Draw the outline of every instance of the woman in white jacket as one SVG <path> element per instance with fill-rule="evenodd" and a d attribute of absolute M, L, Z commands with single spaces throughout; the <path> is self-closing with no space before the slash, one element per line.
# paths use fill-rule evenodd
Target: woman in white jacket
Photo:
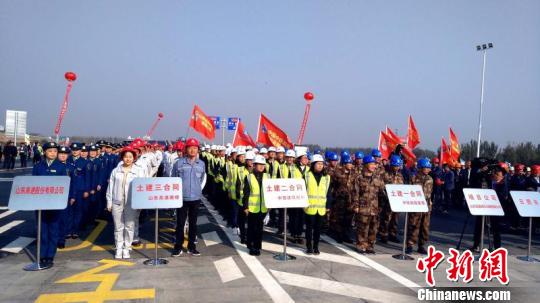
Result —
<path fill-rule="evenodd" d="M 117 167 L 111 172 L 108 189 L 106 194 L 107 204 L 107 209 L 112 213 L 114 224 L 114 232 L 116 247 L 116 253 L 115 258 L 119 259 L 123 258 L 126 259 L 130 258 L 130 252 L 134 234 L 134 222 L 136 215 L 136 211 L 131 206 L 131 198 L 130 185 L 134 178 L 145 176 L 145 172 L 139 167 L 134 164 L 136 158 L 136 154 L 134 150 L 128 147 L 122 150 L 120 157 L 123 163 Z"/>

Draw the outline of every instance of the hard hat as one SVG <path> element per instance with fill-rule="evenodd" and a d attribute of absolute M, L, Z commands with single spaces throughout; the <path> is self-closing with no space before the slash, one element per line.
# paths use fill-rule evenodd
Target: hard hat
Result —
<path fill-rule="evenodd" d="M 276 151 L 278 153 L 285 153 L 285 151 L 284 147 L 281 146 L 277 148 Z"/>
<path fill-rule="evenodd" d="M 246 155 L 245 159 L 248 160 L 254 160 L 255 156 L 255 153 L 252 151 L 248 151 L 244 154 Z"/>
<path fill-rule="evenodd" d="M 217 146 L 215 145 L 211 145 L 211 150 L 216 150 Z"/>
<path fill-rule="evenodd" d="M 338 155 L 336 153 L 332 152 L 330 152 L 327 157 L 326 156 L 327 161 L 338 161 Z"/>
<path fill-rule="evenodd" d="M 367 164 L 376 162 L 374 156 L 370 155 L 368 155 L 363 158 L 363 164 Z"/>
<path fill-rule="evenodd" d="M 246 155 L 246 151 L 244 150 L 240 150 L 237 152 L 237 156 L 244 155 Z"/>
<path fill-rule="evenodd" d="M 226 155 L 229 156 L 230 156 L 232 148 L 228 147 L 227 146 L 225 152 L 226 150 Z"/>
<path fill-rule="evenodd" d="M 380 157 L 378 158 L 382 157 L 382 154 L 380 150 L 378 149 L 372 149 L 371 155 L 374 157 Z"/>
<path fill-rule="evenodd" d="M 231 143 L 227 143 L 226 146 L 227 147 L 232 147 L 232 144 Z"/>
<path fill-rule="evenodd" d="M 540 174 L 540 165 L 536 165 L 538 164 L 532 166 L 532 173 L 535 174 Z"/>
<path fill-rule="evenodd" d="M 530 167 L 526 167 L 526 171 L 529 172 L 531 172 L 531 168 Z"/>
<path fill-rule="evenodd" d="M 268 150 L 267 149 L 263 147 L 263 148 L 260 149 L 259 153 L 262 154 L 267 154 L 268 152 Z"/>
<path fill-rule="evenodd" d="M 181 141 L 177 141 L 175 145 L 175 149 L 178 150 L 182 151 L 184 148 L 184 143 Z"/>
<path fill-rule="evenodd" d="M 345 150 L 342 150 L 340 154 L 341 157 L 347 156 L 351 156 L 350 155 L 349 151 Z"/>
<path fill-rule="evenodd" d="M 355 155 L 355 159 L 362 159 L 364 157 L 364 153 L 360 151 L 356 151 L 354 155 Z"/>
<path fill-rule="evenodd" d="M 199 141 L 197 139 L 193 138 L 188 138 L 185 143 L 185 147 L 187 148 L 188 147 L 194 146 L 199 147 Z"/>
<path fill-rule="evenodd" d="M 321 154 L 321 150 L 319 149 L 315 149 L 314 152 L 314 154 Z"/>
<path fill-rule="evenodd" d="M 438 157 L 434 157 L 434 159 L 433 157 L 431 161 L 434 163 L 439 163 L 440 161 Z"/>
<path fill-rule="evenodd" d="M 206 150 L 210 150 L 211 148 L 212 147 L 208 144 L 206 144 L 205 147 Z"/>
<path fill-rule="evenodd" d="M 296 158 L 299 158 L 303 156 L 307 156 L 307 153 L 304 151 L 299 151 L 301 150 L 295 152 L 296 154 Z"/>
<path fill-rule="evenodd" d="M 324 155 L 327 160 L 330 156 L 332 152 L 333 151 L 327 150 L 325 151 L 325 155 Z"/>
<path fill-rule="evenodd" d="M 499 167 L 500 167 L 506 171 L 509 171 L 509 168 L 507 163 L 505 162 L 500 162 L 498 163 Z"/>
<path fill-rule="evenodd" d="M 253 162 L 255 164 L 260 164 L 265 165 L 266 163 L 266 159 L 261 155 L 256 155 Z"/>
<path fill-rule="evenodd" d="M 296 154 L 294 150 L 290 149 L 285 153 L 286 158 L 287 157 L 291 157 L 295 158 L 296 156 Z"/>
<path fill-rule="evenodd" d="M 276 148 L 273 146 L 272 146 L 268 148 L 268 152 L 276 152 Z"/>
<path fill-rule="evenodd" d="M 248 151 L 253 149 L 253 147 L 248 145 L 247 147 L 246 145 L 246 150 L 248 150 Z"/>
<path fill-rule="evenodd" d="M 259 153 L 259 149 L 255 148 L 252 149 L 256 154 Z"/>
<path fill-rule="evenodd" d="M 231 148 L 231 154 L 236 153 L 239 151 L 235 148 Z"/>
<path fill-rule="evenodd" d="M 341 164 L 345 164 L 352 163 L 352 159 L 351 159 L 350 155 L 345 155 L 347 156 L 341 157 Z M 337 154 L 333 154 L 336 156 L 337 158 Z"/>
<path fill-rule="evenodd" d="M 428 158 L 422 158 L 417 161 L 417 167 L 420 168 L 432 168 L 432 164 L 430 162 Z"/>
<path fill-rule="evenodd" d="M 403 163 L 403 160 L 397 155 L 392 155 L 390 159 L 390 166 L 399 167 L 401 167 Z"/>
<path fill-rule="evenodd" d="M 323 156 L 319 154 L 314 154 L 311 159 L 312 163 L 319 162 L 324 162 Z"/>
<path fill-rule="evenodd" d="M 514 166 L 516 171 L 523 171 L 525 167 L 524 165 L 520 163 L 516 163 Z"/>

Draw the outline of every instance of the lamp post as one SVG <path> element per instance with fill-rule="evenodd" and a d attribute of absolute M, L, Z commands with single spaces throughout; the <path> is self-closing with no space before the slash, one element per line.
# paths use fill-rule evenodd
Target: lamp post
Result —
<path fill-rule="evenodd" d="M 481 90 L 480 107 L 479 116 L 478 133 L 477 146 L 477 150 L 476 157 L 480 157 L 481 136 L 482 128 L 483 107 L 484 99 L 484 90 L 485 74 L 486 60 L 487 50 L 493 48 L 493 43 L 486 43 L 488 44 L 477 45 L 476 49 L 478 50 L 476 51 L 482 51 L 483 57 L 482 73 Z"/>

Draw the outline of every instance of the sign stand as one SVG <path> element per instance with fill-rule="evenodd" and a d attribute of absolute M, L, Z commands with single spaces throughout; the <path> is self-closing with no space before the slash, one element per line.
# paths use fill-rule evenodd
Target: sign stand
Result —
<path fill-rule="evenodd" d="M 481 216 L 481 227 L 480 244 L 480 254 L 474 257 L 475 261 L 477 261 L 479 260 L 484 248 L 484 243 L 485 225 L 485 216 Z"/>
<path fill-rule="evenodd" d="M 540 262 L 540 260 L 530 256 L 531 254 L 531 247 L 532 229 L 532 217 L 529 217 L 529 231 L 528 244 L 527 255 L 525 256 L 517 256 L 517 259 L 528 262 Z"/>
<path fill-rule="evenodd" d="M 35 262 L 24 267 L 25 272 L 26 271 L 38 271 L 50 268 L 52 266 L 41 266 L 41 261 L 40 263 L 41 255 L 40 247 L 41 245 L 41 231 L 42 211 L 38 209 L 38 219 L 37 238 L 37 247 L 36 260 Z"/>
<path fill-rule="evenodd" d="M 155 266 L 164 265 L 168 263 L 168 260 L 162 259 L 163 258 L 158 258 L 158 249 L 159 239 L 158 241 L 159 233 L 159 209 L 155 208 L 155 244 L 154 259 L 149 259 L 143 262 L 146 265 Z"/>
<path fill-rule="evenodd" d="M 408 220 L 408 214 L 406 211 L 405 215 L 404 232 L 403 246 L 402 249 L 402 253 L 400 254 L 393 255 L 392 257 L 399 260 L 411 260 L 415 259 L 411 257 L 405 253 L 406 249 L 407 234 Z"/>
<path fill-rule="evenodd" d="M 278 254 L 274 255 L 274 259 L 281 261 L 295 260 L 296 258 L 295 256 L 289 255 L 287 253 L 287 208 L 284 208 L 284 216 L 283 220 L 284 224 L 284 235 L 283 252 Z"/>

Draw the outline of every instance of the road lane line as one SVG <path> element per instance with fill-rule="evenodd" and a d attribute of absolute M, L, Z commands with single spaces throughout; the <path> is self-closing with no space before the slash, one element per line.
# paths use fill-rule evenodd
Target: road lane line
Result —
<path fill-rule="evenodd" d="M 0 215 L 0 219 L 4 219 L 3 218 L 15 213 L 16 213 L 16 211 L 8 210 L 6 211 L 1 213 Z"/>
<path fill-rule="evenodd" d="M 17 239 L 11 242 L 2 248 L 0 250 L 5 252 L 9 252 L 14 254 L 18 253 L 35 240 L 34 238 L 22 237 L 18 237 Z"/>
<path fill-rule="evenodd" d="M 223 283 L 226 283 L 235 280 L 240 279 L 245 277 L 238 266 L 234 260 L 232 256 L 219 260 L 213 262 Z"/>
<path fill-rule="evenodd" d="M 0 227 L 0 234 L 1 234 L 20 224 L 24 222 L 24 220 L 13 220 L 15 221 L 11 221 L 11 222 Z"/>
<path fill-rule="evenodd" d="M 223 243 L 217 232 L 214 231 L 202 234 L 201 235 L 207 247 L 214 245 Z"/>

